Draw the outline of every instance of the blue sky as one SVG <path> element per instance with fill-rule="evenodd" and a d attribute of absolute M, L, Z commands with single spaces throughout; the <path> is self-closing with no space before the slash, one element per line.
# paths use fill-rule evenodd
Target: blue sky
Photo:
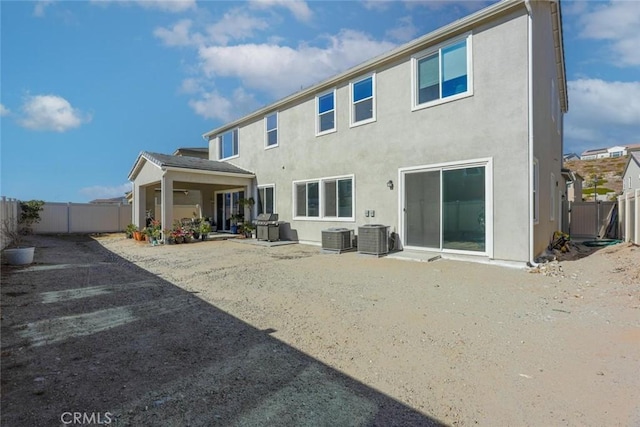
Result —
<path fill-rule="evenodd" d="M 200 135 L 231 120 L 339 72 L 488 5 L 493 1 L 300 1 L 270 0 L 242 2 L 187 1 L 124 1 L 99 0 L 93 1 L 0 1 L 1 27 L 0 100 L 1 194 L 10 198 L 81 202 L 122 195 L 131 187 L 126 178 L 140 150 L 171 153 L 178 147 L 206 146 Z M 565 118 L 565 152 L 640 142 L 640 2 L 627 0 L 609 1 L 568 1 L 563 1 L 563 24 L 570 111 Z"/>

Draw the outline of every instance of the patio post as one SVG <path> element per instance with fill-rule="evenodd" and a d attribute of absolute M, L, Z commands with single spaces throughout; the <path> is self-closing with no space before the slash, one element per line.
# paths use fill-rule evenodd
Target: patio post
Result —
<path fill-rule="evenodd" d="M 171 229 L 173 222 L 173 179 L 165 172 L 162 177 L 161 182 L 161 218 L 155 218 L 161 220 L 163 229 Z M 167 243 L 168 236 L 163 236 L 164 243 Z"/>

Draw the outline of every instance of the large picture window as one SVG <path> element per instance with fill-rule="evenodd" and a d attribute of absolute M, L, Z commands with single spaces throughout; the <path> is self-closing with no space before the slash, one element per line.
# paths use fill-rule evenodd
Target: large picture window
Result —
<path fill-rule="evenodd" d="M 317 134 L 327 133 L 335 130 L 335 90 L 317 97 Z"/>
<path fill-rule="evenodd" d="M 294 196 L 295 200 L 294 205 L 294 217 L 301 218 L 311 218 L 341 220 L 352 220 L 354 209 L 354 197 L 353 176 L 345 177 L 325 178 L 314 180 L 294 182 Z"/>
<path fill-rule="evenodd" d="M 352 125 L 367 123 L 375 120 L 375 95 L 374 74 L 368 77 L 354 82 L 350 84 L 352 102 L 351 121 Z"/>
<path fill-rule="evenodd" d="M 223 134 L 218 137 L 219 147 L 219 159 L 222 160 L 238 156 L 238 129 L 234 129 Z"/>
<path fill-rule="evenodd" d="M 415 87 L 414 92 L 414 107 L 428 105 L 446 99 L 454 99 L 471 93 L 471 55 L 470 46 L 471 35 L 465 38 L 436 48 L 414 58 Z"/>

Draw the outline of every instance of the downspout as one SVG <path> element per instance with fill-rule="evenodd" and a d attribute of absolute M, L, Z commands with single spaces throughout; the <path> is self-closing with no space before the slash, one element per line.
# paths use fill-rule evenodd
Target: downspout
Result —
<path fill-rule="evenodd" d="M 534 214 L 534 154 L 533 150 L 534 146 L 533 131 L 533 39 L 532 18 L 533 12 L 530 0 L 525 0 L 524 2 L 528 15 L 527 23 L 528 29 L 528 93 L 528 154 L 529 176 L 529 260 L 528 265 L 535 268 L 537 265 L 534 260 L 535 255 L 534 250 Z"/>

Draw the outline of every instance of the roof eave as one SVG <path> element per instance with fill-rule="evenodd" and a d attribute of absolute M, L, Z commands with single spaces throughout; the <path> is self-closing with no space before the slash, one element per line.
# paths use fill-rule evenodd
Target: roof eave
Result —
<path fill-rule="evenodd" d="M 188 168 L 184 168 L 172 166 L 167 166 L 162 169 L 168 171 L 184 172 L 193 173 L 200 173 L 210 175 L 218 175 L 231 177 L 250 178 L 255 178 L 255 174 L 251 173 L 252 172 L 240 173 L 228 172 L 207 170 L 203 169 Z"/>
<path fill-rule="evenodd" d="M 326 89 L 343 81 L 347 81 L 370 70 L 387 63 L 395 61 L 406 55 L 424 48 L 424 45 L 434 43 L 466 30 L 470 27 L 489 21 L 495 17 L 524 5 L 524 0 L 503 0 L 473 14 L 467 16 L 403 45 L 356 66 L 348 70 L 286 97 L 254 112 L 203 134 L 202 137 L 207 140 L 223 132 L 236 127 L 243 123 L 263 116 L 268 112 L 275 110 L 296 100 L 304 98 Z M 566 89 L 563 84 L 564 94 L 566 94 Z"/>
<path fill-rule="evenodd" d="M 140 171 L 144 165 L 144 162 L 149 162 L 162 169 L 162 164 L 157 163 L 154 158 L 153 158 L 145 151 L 139 152 L 139 154 L 128 176 L 128 181 L 134 181 Z"/>
<path fill-rule="evenodd" d="M 552 0 L 551 4 L 552 24 L 552 29 L 555 45 L 555 50 L 557 72 L 559 81 L 559 90 L 561 107 L 563 112 L 567 113 L 569 108 L 565 61 L 564 52 L 562 28 L 562 21 L 560 0 Z"/>

